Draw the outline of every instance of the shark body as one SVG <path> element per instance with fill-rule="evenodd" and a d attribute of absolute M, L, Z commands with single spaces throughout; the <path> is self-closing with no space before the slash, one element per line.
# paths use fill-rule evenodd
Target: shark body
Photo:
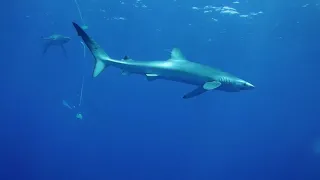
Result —
<path fill-rule="evenodd" d="M 194 85 L 198 87 L 183 96 L 184 99 L 191 98 L 212 90 L 219 90 L 229 92 L 238 92 L 242 90 L 249 90 L 254 89 L 254 85 L 235 76 L 217 69 L 201 64 L 189 61 L 183 55 L 179 49 L 175 48 L 171 51 L 171 56 L 169 60 L 151 61 L 138 61 L 130 59 L 126 56 L 120 60 L 110 58 L 95 40 L 89 37 L 81 27 L 75 23 L 73 24 L 78 34 L 82 39 L 93 55 L 95 59 L 95 65 L 93 73 L 94 77 L 98 76 L 106 67 L 113 66 L 122 70 L 123 74 L 139 74 L 145 76 L 150 81 L 158 79 L 164 79 Z"/>
<path fill-rule="evenodd" d="M 67 58 L 67 53 L 65 48 L 64 45 L 64 44 L 68 43 L 71 39 L 72 38 L 68 37 L 62 35 L 56 34 L 54 34 L 48 37 L 42 37 L 42 38 L 45 42 L 44 41 L 43 55 L 47 52 L 48 48 L 52 46 L 60 46 L 62 49 L 65 57 L 66 56 Z"/>

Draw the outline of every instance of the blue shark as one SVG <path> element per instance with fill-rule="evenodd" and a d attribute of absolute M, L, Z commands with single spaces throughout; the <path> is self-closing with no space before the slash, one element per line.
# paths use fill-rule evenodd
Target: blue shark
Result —
<path fill-rule="evenodd" d="M 62 35 L 56 34 L 54 34 L 48 37 L 42 37 L 43 41 L 44 39 L 44 44 L 43 55 L 47 52 L 48 48 L 52 46 L 60 46 L 62 49 L 65 56 L 67 57 L 67 53 L 65 48 L 64 45 L 64 44 L 68 43 L 71 39 L 72 38 L 68 37 Z"/>
<path fill-rule="evenodd" d="M 228 73 L 209 66 L 187 60 L 178 48 L 173 48 L 170 59 L 165 60 L 139 61 L 131 59 L 127 56 L 119 60 L 111 58 L 100 46 L 97 42 L 90 37 L 88 35 L 79 25 L 73 22 L 73 24 L 78 34 L 91 52 L 95 60 L 95 64 L 93 72 L 93 77 L 97 77 L 106 67 L 112 66 L 121 69 L 123 74 L 137 74 L 145 76 L 150 82 L 158 79 L 162 79 L 194 85 L 197 87 L 190 92 L 186 93 L 183 97 L 185 99 L 193 98 L 208 91 L 217 90 L 228 92 L 238 92 L 244 90 L 251 90 L 255 88 L 254 85 L 246 81 Z"/>

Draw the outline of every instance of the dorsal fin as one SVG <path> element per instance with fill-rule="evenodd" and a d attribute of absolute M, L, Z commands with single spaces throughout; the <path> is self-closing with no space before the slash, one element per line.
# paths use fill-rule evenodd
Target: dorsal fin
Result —
<path fill-rule="evenodd" d="M 123 59 L 124 60 L 129 60 L 130 59 L 126 54 Z"/>
<path fill-rule="evenodd" d="M 182 53 L 180 49 L 176 48 L 173 48 L 171 52 L 171 60 L 181 60 L 179 61 L 183 60 L 181 61 L 186 61 L 186 60 Z"/>

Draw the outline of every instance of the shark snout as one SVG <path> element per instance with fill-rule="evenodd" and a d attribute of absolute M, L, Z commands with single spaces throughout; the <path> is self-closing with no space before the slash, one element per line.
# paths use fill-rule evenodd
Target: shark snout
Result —
<path fill-rule="evenodd" d="M 239 89 L 242 90 L 251 90 L 255 88 L 256 87 L 252 84 L 246 81 L 242 80 L 237 84 Z"/>
<path fill-rule="evenodd" d="M 246 82 L 246 85 L 247 89 L 254 89 L 256 87 L 254 85 L 248 82 Z"/>

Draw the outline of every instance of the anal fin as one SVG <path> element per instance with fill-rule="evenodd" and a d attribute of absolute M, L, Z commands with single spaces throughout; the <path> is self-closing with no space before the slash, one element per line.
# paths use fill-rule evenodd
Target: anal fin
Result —
<path fill-rule="evenodd" d="M 124 71 L 124 70 L 120 73 L 123 75 L 128 75 L 131 74 L 127 71 Z"/>

